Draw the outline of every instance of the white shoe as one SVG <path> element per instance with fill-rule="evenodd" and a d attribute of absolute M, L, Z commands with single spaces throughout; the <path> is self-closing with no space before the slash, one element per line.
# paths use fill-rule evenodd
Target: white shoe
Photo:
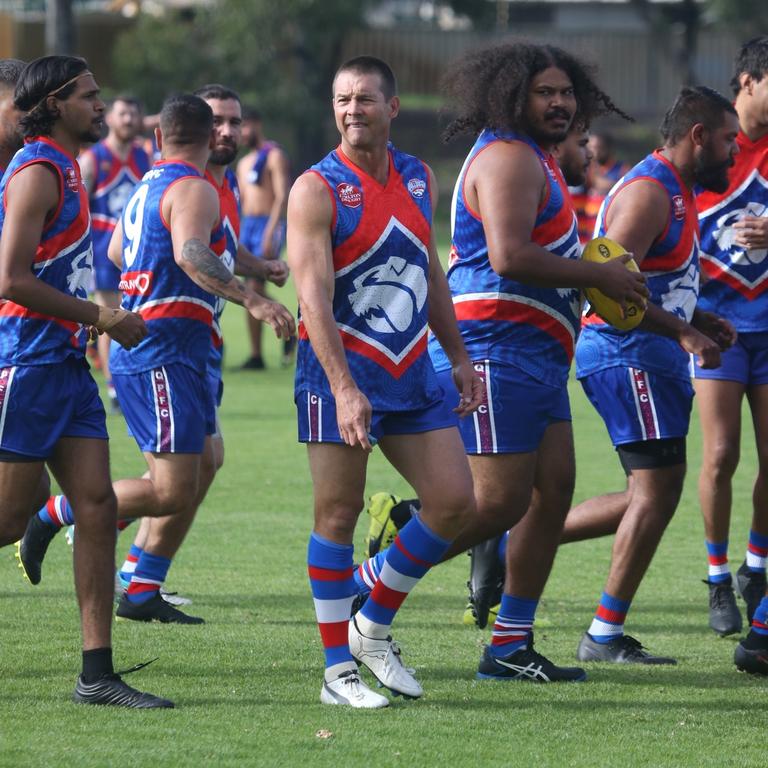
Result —
<path fill-rule="evenodd" d="M 412 698 L 422 697 L 423 692 L 422 687 L 409 670 L 405 668 L 400 657 L 400 650 L 397 644 L 389 637 L 385 639 L 376 639 L 367 637 L 360 632 L 353 616 L 349 623 L 348 639 L 352 656 L 357 661 L 367 667 L 382 685 L 388 688 L 393 692 Z"/>
<path fill-rule="evenodd" d="M 357 670 L 349 670 L 330 682 L 324 682 L 321 690 L 320 699 L 321 703 L 333 705 L 346 705 L 355 708 L 382 708 L 389 705 L 389 699 L 371 690 L 360 678 Z"/>

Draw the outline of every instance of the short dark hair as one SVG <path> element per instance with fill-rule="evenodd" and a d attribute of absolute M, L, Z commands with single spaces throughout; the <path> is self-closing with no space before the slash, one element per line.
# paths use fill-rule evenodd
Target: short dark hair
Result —
<path fill-rule="evenodd" d="M 238 93 L 232 89 L 220 84 L 207 84 L 195 90 L 194 95 L 206 100 L 210 99 L 221 100 L 234 100 L 240 103 L 240 97 Z"/>
<path fill-rule="evenodd" d="M 710 130 L 717 129 L 723 124 L 725 113 L 737 114 L 731 102 L 716 90 L 705 86 L 683 87 L 675 101 L 666 114 L 660 128 L 660 133 L 668 146 L 673 146 L 685 137 L 696 124 L 700 124 Z"/>
<path fill-rule="evenodd" d="M 178 146 L 208 144 L 213 128 L 213 113 L 209 105 L 201 98 L 192 94 L 179 93 L 169 96 L 162 105 L 160 116 L 160 127 L 164 141 L 169 144 Z"/>
<path fill-rule="evenodd" d="M 12 90 L 16 88 L 15 87 L 25 66 L 24 62 L 17 59 L 9 58 L 7 59 L 0 59 L 0 88 L 4 88 Z"/>
<path fill-rule="evenodd" d="M 739 79 L 742 74 L 747 73 L 754 81 L 760 81 L 768 72 L 768 36 L 760 36 L 752 39 L 743 44 L 734 62 L 734 73 L 730 84 L 734 94 L 738 94 L 741 89 Z"/>
<path fill-rule="evenodd" d="M 117 102 L 122 102 L 136 108 L 139 112 L 143 112 L 143 106 L 141 101 L 136 96 L 129 94 L 121 93 L 109 100 L 107 104 L 107 111 L 111 111 L 111 110 Z"/>
<path fill-rule="evenodd" d="M 32 61 L 25 66 L 20 75 L 14 91 L 14 103 L 17 108 L 27 113 L 20 121 L 20 128 L 23 136 L 49 135 L 58 117 L 47 108 L 46 99 L 50 94 L 61 100 L 66 100 L 77 88 L 76 78 L 89 70 L 84 58 L 59 55 L 40 57 Z"/>
<path fill-rule="evenodd" d="M 339 67 L 334 76 L 334 84 L 340 72 L 351 71 L 361 74 L 375 74 L 379 75 L 382 86 L 382 92 L 386 99 L 390 99 L 396 95 L 398 91 L 396 78 L 392 70 L 388 64 L 382 60 L 372 56 L 365 55 L 352 58 L 345 62 Z"/>

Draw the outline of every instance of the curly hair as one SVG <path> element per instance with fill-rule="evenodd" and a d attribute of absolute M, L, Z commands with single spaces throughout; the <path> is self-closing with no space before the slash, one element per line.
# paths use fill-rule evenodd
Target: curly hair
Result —
<path fill-rule="evenodd" d="M 55 93 L 56 99 L 65 100 L 78 88 L 74 78 L 87 72 L 88 68 L 87 62 L 83 58 L 59 55 L 53 55 L 32 60 L 22 71 L 14 92 L 14 103 L 17 108 L 27 113 L 20 121 L 21 134 L 26 137 L 50 135 L 58 116 L 48 108 L 46 97 Z"/>
<path fill-rule="evenodd" d="M 551 67 L 559 68 L 568 75 L 573 85 L 577 106 L 574 120 L 589 125 L 598 116 L 613 113 L 627 120 L 634 120 L 617 107 L 607 95 L 595 84 L 594 69 L 571 54 L 557 47 L 526 42 L 515 42 L 471 52 L 456 61 L 448 68 L 443 81 L 443 90 L 447 98 L 446 109 L 453 117 L 443 132 L 443 139 L 446 143 L 460 133 L 478 133 L 485 128 L 518 130 L 523 127 L 530 83 L 537 74 Z"/>

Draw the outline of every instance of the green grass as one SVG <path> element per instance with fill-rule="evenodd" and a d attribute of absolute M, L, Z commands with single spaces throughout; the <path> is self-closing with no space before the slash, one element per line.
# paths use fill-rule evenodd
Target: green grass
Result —
<path fill-rule="evenodd" d="M 689 442 L 690 470 L 684 498 L 629 615 L 628 628 L 654 650 L 679 657 L 679 667 L 654 669 L 589 667 L 589 682 L 581 685 L 541 686 L 474 681 L 476 666 L 486 634 L 461 625 L 469 559 L 461 557 L 431 573 L 410 597 L 395 624 L 395 632 L 427 692 L 420 702 L 395 701 L 387 711 L 357 712 L 318 704 L 323 660 L 305 572 L 306 539 L 311 525 L 311 491 L 304 449 L 296 443 L 291 372 L 279 369 L 276 344 L 269 342 L 267 372 L 227 372 L 222 422 L 227 448 L 226 461 L 173 568 L 168 583 L 194 598 L 193 611 L 207 619 L 203 628 L 115 623 L 115 657 L 120 668 L 159 655 L 157 663 L 128 679 L 133 684 L 176 700 L 174 711 L 132 712 L 74 706 L 68 701 L 79 665 L 79 639 L 69 551 L 62 537 L 52 543 L 40 587 L 23 583 L 10 547 L 0 551 L 0 766 L 314 766 L 662 766 L 764 766 L 767 681 L 737 674 L 731 660 L 736 639 L 717 639 L 707 628 L 704 546 L 695 488 L 700 456 L 700 432 L 695 422 Z M 581 633 L 588 625 L 608 570 L 610 539 L 563 546 L 539 611 L 551 624 L 537 634 L 537 648 L 563 664 L 572 659 Z M 576 385 L 572 389 L 578 472 L 576 500 L 621 487 L 624 479 L 601 423 Z M 751 430 L 745 429 L 743 460 L 736 479 L 732 556 L 737 566 L 745 547 L 755 461 Z M 144 464 L 117 417 L 110 419 L 114 477 L 141 473 Z M 230 307 L 224 316 L 228 350 L 226 365 L 234 367 L 246 357 L 242 311 Z M 368 490 L 409 491 L 376 451 L 369 467 Z M 120 537 L 118 555 L 123 556 L 133 532 Z M 366 521 L 363 516 L 356 540 L 361 545 Z M 325 740 L 315 735 L 323 728 L 333 734 Z"/>

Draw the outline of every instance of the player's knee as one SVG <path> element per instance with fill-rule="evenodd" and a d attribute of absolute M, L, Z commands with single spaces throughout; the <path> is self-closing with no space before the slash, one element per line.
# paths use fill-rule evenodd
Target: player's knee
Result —
<path fill-rule="evenodd" d="M 704 470 L 713 482 L 717 482 L 731 479 L 735 472 L 739 462 L 740 456 L 739 449 L 737 445 L 723 443 L 715 445 L 706 460 Z"/>
<path fill-rule="evenodd" d="M 358 518 L 364 502 L 362 496 L 356 504 L 350 500 L 345 502 L 339 501 L 315 505 L 315 519 L 316 529 L 325 536 L 335 541 L 347 539 L 354 531 Z"/>
<path fill-rule="evenodd" d="M 198 484 L 193 482 L 186 484 L 163 486 L 156 489 L 156 493 L 157 505 L 160 511 L 160 516 L 169 516 L 182 514 L 188 511 L 195 506 L 198 490 Z"/>
<path fill-rule="evenodd" d="M 514 526 L 525 514 L 531 501 L 531 490 L 526 488 L 509 488 L 501 492 L 496 492 L 492 489 L 476 489 L 477 517 L 498 528 L 501 533 Z"/>

